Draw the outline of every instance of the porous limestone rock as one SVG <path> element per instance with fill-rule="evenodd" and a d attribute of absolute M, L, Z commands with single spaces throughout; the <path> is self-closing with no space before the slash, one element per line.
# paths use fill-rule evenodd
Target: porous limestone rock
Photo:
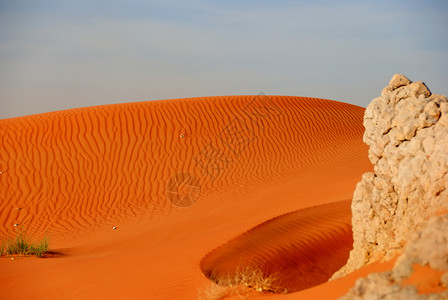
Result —
<path fill-rule="evenodd" d="M 373 100 L 366 109 L 364 119 L 364 141 L 369 147 L 369 158 L 374 165 L 374 172 L 365 173 L 355 189 L 352 205 L 352 219 L 354 246 L 346 266 L 336 273 L 333 278 L 342 276 L 367 264 L 381 259 L 388 260 L 400 254 L 411 235 L 421 228 L 422 224 L 437 212 L 448 208 L 448 100 L 446 96 L 432 94 L 424 83 L 411 81 L 401 74 L 396 74 L 382 92 L 381 96 Z"/>
<path fill-rule="evenodd" d="M 413 234 L 406 246 L 404 254 L 398 258 L 392 271 L 371 274 L 366 278 L 358 279 L 355 285 L 341 300 L 374 299 L 401 299 L 405 300 L 442 299 L 448 299 L 448 290 L 446 290 L 448 284 L 448 213 L 444 215 L 432 218 L 424 229 L 418 232 Z M 416 286 L 412 285 L 406 284 L 405 280 L 409 278 L 414 274 L 414 265 L 426 266 L 434 270 L 446 272 L 441 277 L 438 283 L 440 287 L 445 289 L 444 292 L 426 294 L 419 291 Z"/>

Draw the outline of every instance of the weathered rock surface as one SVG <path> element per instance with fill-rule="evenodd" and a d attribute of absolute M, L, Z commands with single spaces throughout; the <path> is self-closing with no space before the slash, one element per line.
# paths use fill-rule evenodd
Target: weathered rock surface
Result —
<path fill-rule="evenodd" d="M 396 74 L 382 92 L 381 96 L 373 100 L 366 109 L 364 120 L 364 141 L 369 147 L 369 158 L 374 165 L 374 173 L 365 173 L 355 189 L 352 205 L 352 220 L 354 239 L 354 248 L 351 252 L 347 265 L 335 274 L 333 278 L 342 276 L 369 263 L 382 259 L 390 259 L 403 252 L 404 247 L 412 234 L 422 229 L 423 224 L 438 212 L 448 209 L 448 97 L 440 95 L 432 94 L 424 83 L 411 81 L 401 74 Z M 448 234 L 448 229 L 443 234 Z"/>
<path fill-rule="evenodd" d="M 425 229 L 413 234 L 408 244 L 406 245 L 404 254 L 399 257 L 392 271 L 371 274 L 366 278 L 359 279 L 349 293 L 343 297 L 341 299 L 398 299 L 408 300 L 435 299 L 448 299 L 448 291 L 428 294 L 422 293 L 413 285 L 407 285 L 404 281 L 413 275 L 415 265 L 427 266 L 432 269 L 445 272 L 441 277 L 438 283 L 439 287 L 448 287 L 448 214 L 445 215 L 436 217 L 430 220 L 428 225 Z"/>

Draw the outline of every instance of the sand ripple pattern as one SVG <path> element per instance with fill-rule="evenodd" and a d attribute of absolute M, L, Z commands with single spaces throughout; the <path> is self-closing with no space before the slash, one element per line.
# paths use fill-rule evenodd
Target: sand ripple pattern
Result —
<path fill-rule="evenodd" d="M 208 278 L 221 283 L 223 278 L 238 278 L 242 273 L 252 269 L 262 272 L 265 278 L 273 278 L 271 289 L 275 292 L 293 292 L 315 286 L 328 281 L 332 274 L 345 264 L 349 256 L 353 241 L 351 227 L 351 201 L 347 200 L 311 207 L 286 214 L 267 221 L 239 236 L 209 253 L 201 262 L 201 269 Z"/>
<path fill-rule="evenodd" d="M 65 235 L 93 230 L 102 224 L 133 216 L 150 216 L 155 213 L 167 214 L 176 209 L 187 209 L 174 206 L 167 200 L 166 186 L 172 177 L 180 173 L 192 174 L 199 180 L 201 187 L 200 201 L 207 201 L 207 195 L 221 188 L 231 187 L 240 183 L 256 186 L 265 178 L 337 160 L 338 155 L 347 155 L 334 150 L 344 144 L 360 140 L 363 132 L 362 123 L 363 108 L 334 101 L 312 98 L 263 96 L 230 96 L 164 100 L 92 107 L 0 120 L 0 233 L 2 237 L 13 233 L 15 223 L 33 234 Z"/>

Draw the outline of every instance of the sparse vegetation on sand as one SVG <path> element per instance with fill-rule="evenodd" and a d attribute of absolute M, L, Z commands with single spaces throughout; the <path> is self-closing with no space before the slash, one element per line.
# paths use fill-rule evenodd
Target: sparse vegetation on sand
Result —
<path fill-rule="evenodd" d="M 48 251 L 48 242 L 47 237 L 38 242 L 32 243 L 29 238 L 25 237 L 21 231 L 17 235 L 15 239 L 10 239 L 1 242 L 0 251 L 0 256 L 9 255 L 18 255 L 31 256 L 33 255 L 37 257 L 43 257 Z"/>
<path fill-rule="evenodd" d="M 199 291 L 199 299 L 210 300 L 215 299 L 213 300 L 223 299 L 234 296 L 238 296 L 243 299 L 247 298 L 249 295 L 255 291 L 260 292 L 283 293 L 287 293 L 287 290 L 281 287 L 278 276 L 275 274 L 266 275 L 258 268 L 246 267 L 240 269 L 232 275 L 217 276 L 213 274 L 209 277 L 213 282 L 208 286 Z"/>

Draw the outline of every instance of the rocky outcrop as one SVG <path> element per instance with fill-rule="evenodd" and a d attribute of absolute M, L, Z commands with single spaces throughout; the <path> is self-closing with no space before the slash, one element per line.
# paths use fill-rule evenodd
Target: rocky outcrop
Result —
<path fill-rule="evenodd" d="M 423 291 L 419 291 L 415 285 L 409 284 L 406 281 L 414 275 L 416 266 L 423 266 L 427 267 L 426 273 L 431 272 L 441 274 L 440 278 L 437 278 L 434 288 L 442 289 L 448 287 L 448 214 L 444 214 L 446 215 L 435 217 L 431 220 L 426 228 L 414 234 L 406 245 L 404 254 L 399 257 L 392 271 L 371 274 L 366 278 L 359 279 L 349 293 L 340 299 L 342 300 L 361 299 L 388 299 L 392 300 L 401 299 L 405 300 L 438 299 L 448 299 L 448 291 L 443 291 L 427 294 Z"/>
<path fill-rule="evenodd" d="M 382 92 L 381 96 L 373 100 L 366 109 L 364 120 L 364 141 L 369 147 L 369 158 L 374 165 L 374 173 L 365 173 L 356 188 L 352 202 L 354 246 L 346 266 L 336 273 L 334 279 L 374 261 L 392 258 L 403 252 L 404 247 L 412 234 L 422 229 L 423 224 L 438 212 L 448 209 L 448 100 L 446 96 L 432 94 L 423 82 L 412 82 L 403 75 L 396 74 Z"/>

